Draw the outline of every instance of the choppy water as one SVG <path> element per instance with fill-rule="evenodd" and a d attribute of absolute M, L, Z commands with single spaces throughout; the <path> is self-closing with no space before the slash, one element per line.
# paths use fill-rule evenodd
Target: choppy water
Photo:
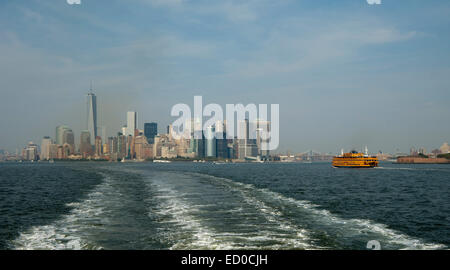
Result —
<path fill-rule="evenodd" d="M 450 245 L 450 165 L 406 165 L 382 164 L 380 168 L 355 170 L 349 169 L 334 169 L 327 163 L 305 164 L 219 164 L 174 163 L 168 164 L 136 163 L 79 163 L 32 164 L 0 164 L 0 249 L 365 249 L 369 240 L 378 240 L 383 249 L 447 249 Z"/>

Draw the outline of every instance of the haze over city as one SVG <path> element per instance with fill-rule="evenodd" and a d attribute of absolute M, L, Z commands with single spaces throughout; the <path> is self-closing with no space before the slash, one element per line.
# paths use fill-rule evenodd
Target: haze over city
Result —
<path fill-rule="evenodd" d="M 40 142 L 43 136 L 53 136 L 57 125 L 70 125 L 77 137 L 81 130 L 86 129 L 86 97 L 92 80 L 98 107 L 98 125 L 106 127 L 108 136 L 116 134 L 126 122 L 126 111 L 138 111 L 138 127 L 143 128 L 143 122 L 159 122 L 160 132 L 175 119 L 169 116 L 171 107 L 178 103 L 193 104 L 194 95 L 202 95 L 205 103 L 280 104 L 280 151 L 304 151 L 309 149 L 331 152 L 367 145 L 373 151 L 393 152 L 397 149 L 407 153 L 412 146 L 433 149 L 449 140 L 450 92 L 449 41 L 450 5 L 449 1 L 384 1 L 379 5 L 370 5 L 365 1 L 216 1 L 161 0 L 105 1 L 82 1 L 82 5 L 68 5 L 64 0 L 1 1 L 0 6 L 0 110 L 1 118 L 0 149 L 19 150 L 29 141 Z"/>

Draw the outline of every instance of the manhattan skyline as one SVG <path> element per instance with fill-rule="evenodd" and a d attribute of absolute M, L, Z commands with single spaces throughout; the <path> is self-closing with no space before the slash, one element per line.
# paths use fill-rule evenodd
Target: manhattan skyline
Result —
<path fill-rule="evenodd" d="M 0 125 L 5 127 L 0 136 L 0 148 L 14 152 L 29 141 L 39 143 L 44 136 L 52 136 L 56 126 L 67 125 L 77 134 L 86 129 L 85 102 L 91 80 L 98 99 L 97 125 L 106 126 L 107 136 L 113 135 L 127 123 L 126 112 L 135 110 L 138 114 L 137 125 L 141 130 L 147 122 L 158 122 L 163 128 L 175 119 L 169 116 L 171 107 L 178 103 L 192 104 L 194 95 L 202 95 L 207 103 L 256 103 L 280 103 L 280 152 L 290 150 L 297 152 L 313 149 L 323 152 L 336 152 L 343 148 L 368 146 L 371 151 L 393 152 L 397 149 L 407 153 L 411 147 L 437 148 L 449 139 L 450 61 L 447 51 L 450 41 L 448 28 L 450 5 L 447 1 L 385 1 L 380 5 L 369 5 L 364 1 L 299 1 L 229 1 L 206 5 L 204 1 L 111 1 L 105 2 L 83 1 L 81 5 L 69 5 L 64 1 L 5 1 L 0 4 L 0 36 L 1 76 Z"/>

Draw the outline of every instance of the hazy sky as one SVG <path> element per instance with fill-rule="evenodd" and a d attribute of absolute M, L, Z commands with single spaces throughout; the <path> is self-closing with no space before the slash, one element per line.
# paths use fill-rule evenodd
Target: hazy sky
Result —
<path fill-rule="evenodd" d="M 106 125 L 108 135 L 115 134 L 125 122 L 127 110 L 136 110 L 140 129 L 144 122 L 157 121 L 161 130 L 175 119 L 170 116 L 171 107 L 177 103 L 193 104 L 193 95 L 202 95 L 205 103 L 279 103 L 281 119 L 280 150 L 305 151 L 311 149 L 330 152 L 368 145 L 370 151 L 408 151 L 411 146 L 423 146 L 430 150 L 450 140 L 450 0 L 383 0 L 381 5 L 370 5 L 364 0 L 155 0 L 82 0 L 82 5 L 68 5 L 66 0 L 1 0 L 0 8 L 0 148 L 14 151 L 32 140 L 39 143 L 44 135 L 55 137 L 55 126 L 65 124 L 73 127 L 78 142 L 80 130 L 85 129 L 85 98 L 91 79 L 98 99 L 99 125 Z"/>

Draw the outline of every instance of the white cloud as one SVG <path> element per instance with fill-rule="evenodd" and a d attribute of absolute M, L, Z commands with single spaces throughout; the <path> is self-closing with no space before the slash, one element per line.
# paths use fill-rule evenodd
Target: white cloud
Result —
<path fill-rule="evenodd" d="M 148 3 L 155 6 L 161 6 L 174 7 L 181 6 L 187 0 L 140 0 L 140 1 Z"/>
<path fill-rule="evenodd" d="M 375 4 L 380 5 L 382 1 L 380 0 L 367 0 L 367 3 L 370 5 L 374 5 Z"/>

